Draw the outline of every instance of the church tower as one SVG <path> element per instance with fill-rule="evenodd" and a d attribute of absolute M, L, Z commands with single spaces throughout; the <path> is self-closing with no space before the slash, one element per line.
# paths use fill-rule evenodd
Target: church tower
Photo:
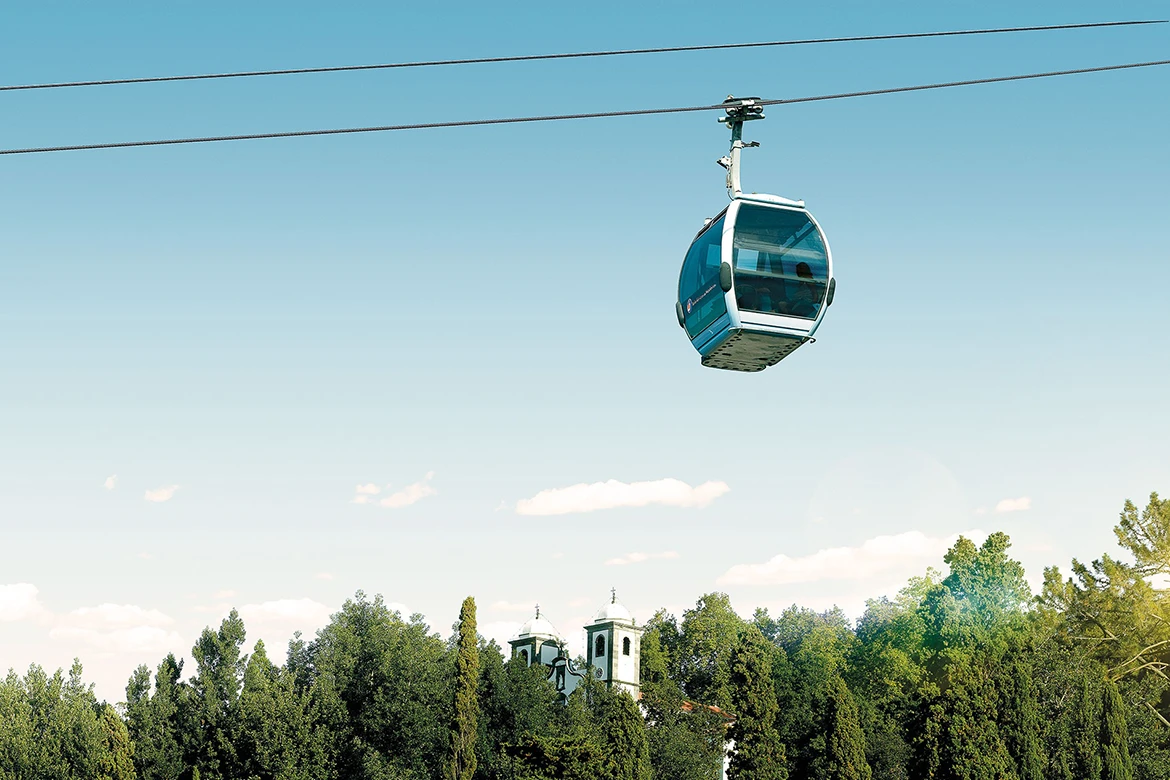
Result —
<path fill-rule="evenodd" d="M 637 700 L 640 694 L 640 645 L 643 629 L 637 627 L 630 612 L 616 600 L 616 590 L 611 590 L 611 601 L 600 609 L 591 624 L 585 627 L 587 637 L 586 656 L 592 676 L 611 688 L 618 687 L 626 690 Z"/>
<path fill-rule="evenodd" d="M 522 626 L 516 638 L 509 640 L 513 658 L 521 658 L 528 667 L 538 663 L 551 666 L 554 660 L 561 655 L 564 642 L 552 624 L 540 614 L 540 608 L 537 604 L 534 616 Z"/>

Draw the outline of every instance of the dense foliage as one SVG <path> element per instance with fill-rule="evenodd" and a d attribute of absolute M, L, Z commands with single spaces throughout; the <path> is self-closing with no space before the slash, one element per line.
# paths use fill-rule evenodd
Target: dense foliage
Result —
<path fill-rule="evenodd" d="M 74 778 L 165 780 L 367 779 L 372 780 L 715 780 L 727 762 L 731 778 L 790 780 L 1170 780 L 1170 589 L 1170 504 L 1154 494 L 1143 511 L 1127 501 L 1115 531 L 1122 553 L 1085 564 L 1073 560 L 1070 577 L 1048 568 L 1042 592 L 1033 596 L 1004 534 L 992 534 L 980 545 L 961 537 L 945 556 L 947 574 L 929 571 L 891 598 L 874 599 L 855 624 L 838 610 L 820 613 L 794 606 L 775 616 L 761 609 L 749 621 L 738 616 L 725 594 L 708 593 L 678 619 L 662 610 L 643 628 L 641 701 L 591 681 L 562 703 L 540 669 L 505 660 L 500 648 L 476 635 L 474 600 L 466 599 L 451 639 L 434 634 L 418 614 L 407 619 L 359 591 L 310 642 L 296 637 L 279 665 L 260 641 L 247 653 L 245 624 L 234 611 L 216 628 L 205 629 L 192 649 L 193 671 L 171 655 L 134 671 L 119 709 L 97 701 L 78 664 L 51 675 L 36 666 L 0 681 L 0 780 Z"/>

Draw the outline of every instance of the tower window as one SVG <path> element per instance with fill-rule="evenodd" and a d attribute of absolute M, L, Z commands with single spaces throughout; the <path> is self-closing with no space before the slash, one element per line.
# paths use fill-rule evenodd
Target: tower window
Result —
<path fill-rule="evenodd" d="M 631 650 L 631 641 L 629 637 L 624 637 L 622 643 L 622 654 L 629 657 Z"/>
<path fill-rule="evenodd" d="M 605 654 L 605 650 L 606 644 L 604 635 L 598 635 L 595 640 L 594 653 L 594 657 L 603 657 Z"/>
<path fill-rule="evenodd" d="M 527 649 L 521 649 L 519 653 L 520 658 L 527 664 L 529 659 L 528 653 Z"/>

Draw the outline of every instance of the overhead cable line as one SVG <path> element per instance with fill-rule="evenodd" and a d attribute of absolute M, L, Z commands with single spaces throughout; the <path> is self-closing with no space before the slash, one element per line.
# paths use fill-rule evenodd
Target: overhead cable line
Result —
<path fill-rule="evenodd" d="M 725 109 L 725 104 L 708 105 L 517 117 L 450 121 L 348 128 L 307 130 L 90 144 L 12 149 L 0 149 L 0 155 L 11 155 L 139 147 L 179 145 L 220 142 L 402 131 L 544 122 L 698 112 Z M 986 84 L 1170 65 L 1170 59 L 1086 68 L 869 90 L 785 99 L 761 99 L 756 102 L 761 106 L 786 105 Z"/>
<path fill-rule="evenodd" d="M 736 43 L 631 49 L 438 60 L 359 65 L 298 68 L 215 73 L 63 82 L 0 86 L 0 91 L 30 90 L 238 78 L 268 76 L 428 67 L 602 57 L 632 55 L 755 48 L 832 43 L 897 40 L 1025 32 L 1117 27 L 1167 23 L 1168 19 L 1123 21 L 929 32 Z"/>

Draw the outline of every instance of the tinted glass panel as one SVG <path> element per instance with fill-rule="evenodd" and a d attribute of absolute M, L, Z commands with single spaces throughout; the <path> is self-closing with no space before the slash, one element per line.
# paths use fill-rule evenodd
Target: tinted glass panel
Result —
<path fill-rule="evenodd" d="M 719 285 L 720 250 L 724 220 L 721 216 L 696 238 L 685 258 L 679 284 L 679 301 L 683 307 L 686 331 L 693 338 L 726 312 L 726 304 L 723 292 Z"/>
<path fill-rule="evenodd" d="M 819 232 L 806 212 L 746 204 L 741 205 L 736 220 L 733 244 L 733 262 L 737 303 L 741 311 L 753 311 L 812 319 L 816 317 L 824 301 L 828 279 L 827 255 Z"/>

